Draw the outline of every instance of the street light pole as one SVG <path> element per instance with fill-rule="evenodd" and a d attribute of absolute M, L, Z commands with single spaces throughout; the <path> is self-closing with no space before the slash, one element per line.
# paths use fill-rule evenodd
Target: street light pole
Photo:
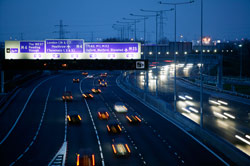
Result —
<path fill-rule="evenodd" d="M 122 22 L 122 21 L 117 21 L 117 23 L 120 23 L 120 24 L 127 24 L 128 29 L 127 30 L 128 30 L 128 38 L 129 38 L 129 33 L 130 33 L 129 29 L 130 29 L 130 24 L 135 24 L 133 22 Z M 122 25 L 123 27 L 125 27 L 125 25 Z M 124 29 L 125 29 L 125 28 Z M 124 30 L 125 31 L 125 30 Z M 124 38 L 125 38 L 125 37 Z"/>
<path fill-rule="evenodd" d="M 240 49 L 240 79 L 242 79 L 242 59 L 243 49 L 243 45 L 241 44 L 239 45 Z"/>
<path fill-rule="evenodd" d="M 143 17 L 144 21 L 144 45 L 146 42 L 146 18 L 147 20 L 150 16 L 151 17 L 156 15 L 140 15 L 132 14 L 132 13 L 129 15 L 139 17 Z"/>
<path fill-rule="evenodd" d="M 172 8 L 168 10 L 161 10 L 157 11 L 151 10 L 147 10 L 141 9 L 141 11 L 146 12 L 153 12 L 157 14 L 155 14 L 156 20 L 156 53 L 155 57 L 156 65 L 156 69 L 159 69 L 157 68 L 158 66 L 158 19 L 159 13 L 166 11 L 171 11 L 173 10 Z M 156 96 L 158 96 L 158 75 L 156 78 Z"/>
<path fill-rule="evenodd" d="M 123 20 L 133 20 L 134 21 L 135 29 L 135 40 L 134 41 L 138 40 L 136 38 L 136 23 L 140 21 L 141 20 L 143 19 L 135 19 L 123 18 Z"/>
<path fill-rule="evenodd" d="M 181 5 L 193 3 L 194 1 L 185 2 L 173 3 L 164 3 L 160 1 L 159 4 L 171 5 L 174 6 L 175 14 L 175 21 L 174 36 L 175 36 L 174 39 L 175 39 L 174 46 L 174 109 L 175 113 L 177 109 L 176 103 L 177 101 L 177 97 L 176 82 L 176 52 L 177 54 L 176 49 L 176 24 L 177 20 L 176 15 L 177 5 Z"/>
<path fill-rule="evenodd" d="M 200 53 L 200 64 L 201 62 L 200 71 L 200 127 L 203 128 L 203 40 L 202 42 L 203 36 L 203 0 L 201 0 L 201 28 L 200 26 L 201 30 L 201 35 L 200 50 L 201 48 Z"/>

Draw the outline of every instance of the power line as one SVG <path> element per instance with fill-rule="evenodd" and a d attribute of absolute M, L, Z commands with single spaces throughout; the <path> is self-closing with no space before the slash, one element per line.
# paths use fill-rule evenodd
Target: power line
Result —
<path fill-rule="evenodd" d="M 55 27 L 59 27 L 59 31 L 55 31 L 52 33 L 59 33 L 59 39 L 65 39 L 65 34 L 68 33 L 69 33 L 69 31 L 65 31 L 64 28 L 65 27 L 69 26 L 68 25 L 64 25 L 62 20 L 60 20 L 59 25 L 55 25 Z"/>

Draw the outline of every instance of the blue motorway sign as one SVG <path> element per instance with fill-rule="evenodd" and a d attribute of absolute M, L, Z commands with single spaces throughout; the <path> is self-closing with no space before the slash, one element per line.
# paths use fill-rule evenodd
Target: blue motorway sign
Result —
<path fill-rule="evenodd" d="M 138 44 L 139 43 L 86 43 L 85 46 L 85 52 L 88 53 L 137 53 L 139 51 Z"/>
<path fill-rule="evenodd" d="M 26 42 L 21 41 L 20 44 L 20 53 L 44 53 L 44 42 L 42 41 L 37 42 L 35 41 L 30 42 L 24 41 Z"/>
<path fill-rule="evenodd" d="M 46 53 L 83 53 L 83 40 L 46 40 Z"/>

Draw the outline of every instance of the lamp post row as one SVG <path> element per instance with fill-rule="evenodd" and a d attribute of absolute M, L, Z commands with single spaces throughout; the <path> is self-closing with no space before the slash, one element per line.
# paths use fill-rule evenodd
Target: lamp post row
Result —
<path fill-rule="evenodd" d="M 203 48 L 203 40 L 202 42 L 203 36 L 203 0 L 201 0 L 201 6 L 200 10 L 201 14 L 201 21 L 200 28 L 201 32 L 200 37 L 200 65 L 201 63 L 200 70 L 200 125 L 202 129 L 203 127 L 203 56 L 202 52 Z M 173 51 L 174 57 L 174 111 L 176 112 L 177 91 L 176 86 L 176 61 L 177 63 L 176 56 L 176 25 L 177 19 L 176 15 L 177 11 L 177 6 L 182 5 L 194 3 L 194 0 L 189 0 L 191 1 L 174 3 L 162 2 L 160 0 L 159 4 L 168 5 L 174 6 L 174 9 L 172 8 L 168 10 L 164 10 L 166 11 L 170 11 L 174 10 L 175 11 L 174 16 L 175 14 L 174 29 L 174 53 Z M 148 12 L 155 12 L 156 14 L 152 16 L 156 16 L 156 63 L 157 61 L 157 56 L 158 52 L 157 50 L 158 34 L 157 30 L 158 28 L 158 24 L 157 19 L 160 11 L 145 10 L 141 9 L 141 11 Z M 132 16 L 144 17 L 144 43 L 146 40 L 145 41 L 146 34 L 145 36 L 146 30 L 146 18 L 151 17 L 152 15 L 150 16 L 143 15 L 139 15 L 129 14 Z M 136 31 L 135 33 L 135 41 L 136 39 Z M 136 25 L 135 28 L 136 30 Z"/>

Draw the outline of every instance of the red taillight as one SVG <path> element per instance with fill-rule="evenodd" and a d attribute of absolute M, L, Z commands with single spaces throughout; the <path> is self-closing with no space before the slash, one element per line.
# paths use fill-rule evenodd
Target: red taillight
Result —
<path fill-rule="evenodd" d="M 132 122 L 132 121 L 127 115 L 126 118 L 130 121 L 128 122 Z"/>
<path fill-rule="evenodd" d="M 109 132 L 110 130 L 110 128 L 107 124 L 107 128 Z"/>
<path fill-rule="evenodd" d="M 115 154 L 117 153 L 115 147 L 113 143 L 112 146 L 112 147 Z"/>
<path fill-rule="evenodd" d="M 128 152 L 130 153 L 131 152 L 127 144 L 125 144 L 125 146 Z"/>
<path fill-rule="evenodd" d="M 122 131 L 121 127 L 120 126 L 119 124 L 118 126 L 119 130 Z"/>
<path fill-rule="evenodd" d="M 140 123 L 141 121 L 141 119 L 136 116 L 135 117 Z"/>
<path fill-rule="evenodd" d="M 79 160 L 80 156 L 81 155 L 77 154 L 77 164 L 75 165 L 79 166 L 79 162 L 80 158 Z"/>
<path fill-rule="evenodd" d="M 106 116 L 109 117 L 108 111 L 107 113 L 106 111 Z"/>
<path fill-rule="evenodd" d="M 71 99 L 74 99 L 72 98 L 74 97 L 70 96 Z"/>
<path fill-rule="evenodd" d="M 68 120 L 71 121 L 71 119 L 69 115 L 67 115 Z"/>
<path fill-rule="evenodd" d="M 92 165 L 95 166 L 95 157 L 93 153 L 92 156 Z"/>

